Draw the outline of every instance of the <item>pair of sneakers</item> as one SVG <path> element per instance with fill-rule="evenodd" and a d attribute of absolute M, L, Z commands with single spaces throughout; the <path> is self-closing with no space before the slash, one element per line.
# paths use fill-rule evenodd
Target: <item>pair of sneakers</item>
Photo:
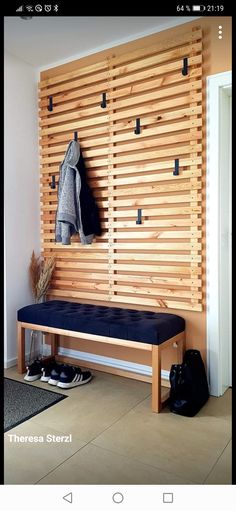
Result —
<path fill-rule="evenodd" d="M 78 367 L 73 367 L 73 366 L 57 364 L 56 362 L 45 363 L 40 360 L 35 360 L 31 365 L 27 367 L 27 372 L 24 378 L 27 381 L 33 382 L 39 379 L 43 382 L 47 382 L 51 385 L 60 387 L 66 389 L 72 388 L 87 383 L 92 379 L 92 375 L 90 371 L 83 371 Z"/>
<path fill-rule="evenodd" d="M 43 381 L 48 381 L 49 385 L 57 386 L 64 389 L 67 389 L 82 385 L 89 382 L 92 378 L 92 375 L 90 371 L 83 371 L 78 367 L 71 366 L 67 365 L 61 365 L 57 364 L 52 367 L 50 374 L 44 367 L 43 372 L 41 379 Z"/>

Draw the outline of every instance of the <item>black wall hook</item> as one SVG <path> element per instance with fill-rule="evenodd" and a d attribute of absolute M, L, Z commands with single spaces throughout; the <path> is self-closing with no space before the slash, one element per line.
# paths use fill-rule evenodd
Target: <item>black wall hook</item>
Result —
<path fill-rule="evenodd" d="M 51 189 L 55 189 L 56 188 L 55 175 L 52 175 L 52 182 L 50 184 Z"/>
<path fill-rule="evenodd" d="M 137 212 L 137 217 L 136 224 L 142 224 L 142 209 L 138 209 Z"/>
<path fill-rule="evenodd" d="M 76 130 L 74 133 L 74 141 L 78 141 L 78 134 Z"/>
<path fill-rule="evenodd" d="M 106 93 L 102 93 L 102 97 L 101 108 L 106 108 L 107 104 L 106 99 Z"/>
<path fill-rule="evenodd" d="M 183 58 L 183 62 L 182 75 L 184 76 L 188 75 L 188 57 L 184 57 L 186 58 Z"/>
<path fill-rule="evenodd" d="M 173 171 L 173 175 L 179 175 L 179 159 L 175 159 L 175 170 Z"/>
<path fill-rule="evenodd" d="M 137 118 L 136 121 L 136 127 L 134 131 L 134 134 L 139 135 L 141 133 L 140 124 L 140 118 Z"/>
<path fill-rule="evenodd" d="M 53 111 L 53 96 L 49 96 L 49 103 L 48 108 L 47 106 L 48 111 Z"/>

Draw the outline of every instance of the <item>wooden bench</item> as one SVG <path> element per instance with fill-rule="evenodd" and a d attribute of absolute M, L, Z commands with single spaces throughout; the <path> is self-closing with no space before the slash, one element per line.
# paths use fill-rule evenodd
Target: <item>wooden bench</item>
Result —
<path fill-rule="evenodd" d="M 185 339 L 184 320 L 178 316 L 164 313 L 149 313 L 145 311 L 138 311 L 135 317 L 135 311 L 116 308 L 115 313 L 113 308 L 101 306 L 88 306 L 84 304 L 76 304 L 69 302 L 51 301 L 25 307 L 19 310 L 17 326 L 18 332 L 18 369 L 19 373 L 25 372 L 25 329 L 40 331 L 46 334 L 52 334 L 51 349 L 51 357 L 55 357 L 58 362 L 64 362 L 84 366 L 84 361 L 58 355 L 59 336 L 67 336 L 105 344 L 110 344 L 129 348 L 151 352 L 152 356 L 152 377 L 144 376 L 128 371 L 120 370 L 86 362 L 86 366 L 90 369 L 96 369 L 131 378 L 135 378 L 152 384 L 152 411 L 157 413 L 161 411 L 163 401 L 161 399 L 161 356 L 163 351 L 173 345 L 178 351 L 178 363 L 182 362 L 185 345 Z M 97 327 L 112 334 L 113 330 L 118 332 L 120 336 L 104 335 L 101 331 L 98 335 L 92 332 Z M 160 339 L 156 338 L 156 344 L 148 342 L 147 335 L 154 336 L 156 324 Z M 168 332 L 178 329 L 182 330 L 172 336 L 167 332 L 168 339 L 163 340 L 165 325 Z M 77 325 L 83 324 L 82 330 L 73 329 L 73 320 Z M 57 307 L 57 303 L 67 306 L 67 313 L 62 313 L 61 305 Z M 87 314 L 87 318 L 82 312 L 87 307 L 92 312 Z M 69 328 L 60 328 L 64 324 L 68 324 L 68 319 L 71 315 Z M 130 327 L 127 327 L 126 319 L 130 314 Z M 149 325 L 149 333 L 145 333 L 145 324 Z M 119 338 L 127 332 L 128 339 Z M 94 311 L 91 307 L 96 308 L 96 321 L 94 317 Z M 130 335 L 134 336 L 135 341 L 130 339 Z M 124 311 L 124 315 L 116 311 Z M 144 341 L 139 338 L 143 334 Z M 53 308 L 54 303 L 54 312 L 49 313 Z M 145 318 L 150 319 L 145 323 Z M 91 321 L 91 313 L 94 319 Z M 69 311 L 74 309 L 74 313 Z M 90 330 L 85 333 L 85 329 Z"/>

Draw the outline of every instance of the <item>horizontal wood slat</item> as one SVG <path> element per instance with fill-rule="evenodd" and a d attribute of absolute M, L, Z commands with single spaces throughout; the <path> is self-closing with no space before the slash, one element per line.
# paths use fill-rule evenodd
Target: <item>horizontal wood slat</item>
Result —
<path fill-rule="evenodd" d="M 202 233 L 198 230 L 194 231 L 147 231 L 141 231 L 136 229 L 135 231 L 121 232 L 114 232 L 113 235 L 114 240 L 119 239 L 129 239 L 133 238 L 144 239 L 171 239 L 169 240 L 176 239 L 186 239 L 184 238 L 198 239 L 202 237 Z M 44 236 L 44 239 L 54 239 L 54 225 L 50 224 L 45 224 L 41 232 Z M 102 236 L 106 239 L 109 235 L 109 232 Z M 46 232 L 50 230 L 52 232 Z"/>
<path fill-rule="evenodd" d="M 147 206 L 152 205 L 164 205 L 182 203 L 187 203 L 191 202 L 195 200 L 200 201 L 200 195 L 192 193 L 192 194 L 183 195 L 167 196 L 157 197 L 156 195 L 145 198 L 128 199 L 118 200 L 117 198 L 111 199 L 109 197 L 109 203 L 114 205 L 114 207 L 136 206 L 147 205 Z M 50 203 L 57 202 L 57 198 L 56 194 L 52 195 L 53 194 L 44 194 L 44 199 L 45 203 L 49 201 Z M 106 192 L 106 196 L 109 194 Z M 171 209 L 170 212 L 171 214 Z"/>
<path fill-rule="evenodd" d="M 111 56 L 104 60 L 39 82 L 40 189 L 42 254 L 47 259 L 52 253 L 56 255 L 56 267 L 48 297 L 106 303 L 111 305 L 142 306 L 153 308 L 202 311 L 204 291 L 202 280 L 202 168 L 202 53 L 201 30 L 197 28 L 175 38 L 119 56 Z M 85 161 L 88 183 L 98 206 L 102 229 L 102 236 L 96 238 L 91 245 L 81 245 L 78 233 L 72 237 L 70 246 L 55 242 L 55 219 L 58 197 L 58 187 L 51 189 L 52 175 L 59 181 L 59 166 L 75 130 L 78 134 L 78 138 Z M 188 75 L 182 76 L 183 60 L 188 57 Z M 140 119 L 140 135 L 134 134 L 136 118 Z M 101 108 L 102 93 L 106 92 L 107 108 Z M 48 96 L 53 96 L 53 110 L 48 112 Z M 175 159 L 179 159 L 179 175 L 174 175 Z M 136 224 L 138 209 L 142 211 L 141 225 Z"/>
<path fill-rule="evenodd" d="M 185 287 L 192 286 L 201 287 L 201 280 L 192 278 L 191 279 L 183 278 L 175 278 L 165 277 L 167 278 L 153 276 L 139 275 L 132 275 L 130 271 L 129 274 L 115 274 L 114 281 L 122 281 L 127 283 L 127 281 L 136 283 L 153 284 L 172 286 L 187 286 Z M 73 271 L 68 271 L 66 268 L 61 271 L 56 269 L 54 273 L 54 278 L 71 278 L 85 281 L 89 279 L 88 274 L 80 271 L 76 271 L 73 266 Z M 109 276 L 105 273 L 91 273 L 90 277 L 92 281 L 94 280 L 107 281 Z M 58 263 L 56 267 L 61 267 Z"/>
<path fill-rule="evenodd" d="M 112 243 L 115 250 L 123 249 L 124 250 L 155 250 L 153 251 L 162 250 L 168 251 L 191 250 L 200 250 L 201 244 L 196 242 L 196 239 L 189 243 L 185 243 L 181 241 L 173 243 L 167 242 L 169 243 L 163 243 L 159 241 L 153 243 L 149 243 L 145 240 L 141 239 L 138 243 L 133 242 L 131 243 L 126 242 L 124 243 Z M 51 235 L 48 236 L 44 234 L 44 239 L 51 239 L 50 237 Z M 104 248 L 107 249 L 107 247 Z M 114 237 L 115 239 L 115 234 Z"/>
<path fill-rule="evenodd" d="M 147 263 L 143 262 L 141 266 L 137 262 L 131 263 L 116 263 L 110 262 L 109 264 L 114 271 L 130 272 L 134 272 L 136 274 L 147 273 L 152 274 L 159 273 L 168 275 L 171 274 L 181 275 L 196 276 L 201 275 L 201 268 L 199 267 L 183 265 L 184 266 L 178 266 L 171 264 L 167 266 L 164 264 Z M 57 253 L 57 267 L 76 269 L 83 270 L 89 270 L 88 277 L 89 278 L 91 271 L 94 271 L 94 263 L 88 262 L 77 262 L 80 257 L 74 254 L 73 255 L 66 253 L 63 254 Z M 96 262 L 96 270 L 108 270 L 108 262 L 104 263 Z M 45 250 L 43 255 L 48 258 L 51 253 Z"/>

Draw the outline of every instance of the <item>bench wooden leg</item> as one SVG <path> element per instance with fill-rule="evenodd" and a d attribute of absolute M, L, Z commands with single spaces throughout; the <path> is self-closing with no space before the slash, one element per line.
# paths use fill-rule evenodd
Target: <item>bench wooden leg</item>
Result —
<path fill-rule="evenodd" d="M 158 413 L 161 411 L 161 351 L 159 346 L 153 344 L 152 349 L 152 411 Z"/>
<path fill-rule="evenodd" d="M 18 372 L 21 374 L 25 372 L 25 328 L 23 328 L 21 322 L 17 322 L 17 338 L 18 358 Z"/>
<path fill-rule="evenodd" d="M 52 334 L 51 347 L 51 356 L 55 357 L 58 353 L 58 349 L 59 335 L 57 334 Z"/>

